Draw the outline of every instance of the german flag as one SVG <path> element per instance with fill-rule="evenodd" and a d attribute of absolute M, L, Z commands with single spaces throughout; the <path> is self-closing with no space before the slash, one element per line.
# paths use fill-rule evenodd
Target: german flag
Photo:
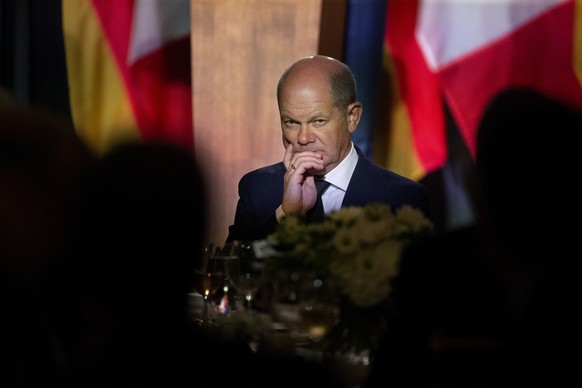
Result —
<path fill-rule="evenodd" d="M 128 139 L 139 140 L 164 140 L 180 144 L 192 149 L 194 140 L 192 111 L 189 0 L 62 0 L 63 26 L 71 109 L 75 126 L 80 136 L 99 153 L 105 152 L 117 143 Z"/>

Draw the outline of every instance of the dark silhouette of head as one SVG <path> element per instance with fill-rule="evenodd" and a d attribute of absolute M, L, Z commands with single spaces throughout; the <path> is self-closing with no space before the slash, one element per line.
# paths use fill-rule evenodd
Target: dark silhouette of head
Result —
<path fill-rule="evenodd" d="M 476 163 L 477 180 L 480 187 L 476 190 L 478 214 L 488 230 L 488 236 L 493 237 L 516 260 L 516 264 L 526 266 L 537 265 L 537 261 L 544 258 L 560 256 L 566 251 L 568 241 L 575 241 L 575 228 L 570 227 L 574 215 L 580 215 L 580 192 L 576 178 L 579 162 L 577 154 L 582 134 L 582 113 L 555 99 L 529 88 L 514 88 L 503 91 L 492 100 L 483 115 L 478 132 Z"/>
<path fill-rule="evenodd" d="M 103 157 L 90 182 L 80 216 L 82 246 L 88 258 L 88 272 L 93 286 L 117 300 L 129 299 L 132 304 L 147 303 L 149 307 L 170 308 L 174 301 L 178 309 L 182 307 L 187 292 L 191 290 L 192 275 L 204 236 L 206 194 L 202 177 L 191 151 L 176 145 L 162 142 L 125 143 L 113 149 Z M 159 305 L 153 303 L 159 299 Z"/>

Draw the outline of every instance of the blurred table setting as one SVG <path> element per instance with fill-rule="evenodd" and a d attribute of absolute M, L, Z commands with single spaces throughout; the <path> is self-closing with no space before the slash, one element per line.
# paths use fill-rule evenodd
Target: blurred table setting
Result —
<path fill-rule="evenodd" d="M 385 336 L 396 313 L 392 292 L 393 281 L 399 274 L 401 252 L 407 244 L 431 236 L 433 225 L 420 210 L 406 205 L 393 211 L 388 204 L 373 203 L 362 207 L 347 207 L 325 215 L 323 222 L 311 222 L 291 216 L 282 219 L 275 232 L 263 240 L 249 242 L 235 241 L 222 247 L 211 245 L 205 248 L 200 268 L 195 275 L 197 280 L 191 303 L 197 322 L 209 330 L 217 331 L 228 338 L 245 341 L 255 352 L 292 354 L 329 365 L 348 387 L 363 386 L 372 366 L 375 354 Z"/>
<path fill-rule="evenodd" d="M 308 271 L 283 272 L 275 277 L 265 268 L 273 258 L 278 258 L 278 254 L 269 242 L 262 240 L 251 242 L 236 242 L 222 247 L 212 244 L 204 249 L 201 267 L 195 273 L 195 288 L 188 294 L 191 319 L 205 330 L 219 335 L 224 338 L 245 342 L 254 352 L 271 355 L 297 356 L 336 368 L 332 363 L 337 363 L 337 372 L 346 386 L 361 386 L 367 374 L 370 361 L 368 353 L 352 354 L 350 359 L 331 358 L 324 345 L 326 335 L 339 320 L 339 308 L 337 298 L 325 281 L 314 276 Z"/>
<path fill-rule="evenodd" d="M 275 278 L 265 275 L 265 266 L 270 258 L 277 255 L 270 244 L 264 240 L 249 243 L 236 241 L 229 246 L 221 247 L 212 244 L 205 248 L 201 268 L 195 271 L 195 286 L 193 292 L 189 293 L 192 318 L 201 325 L 208 327 L 220 327 L 221 330 L 231 326 L 243 326 L 252 322 L 257 333 L 247 333 L 248 335 L 269 334 L 264 331 L 286 332 L 298 341 L 318 342 L 337 318 L 337 308 L 330 297 L 325 299 L 323 281 L 299 272 L 288 274 Z"/>

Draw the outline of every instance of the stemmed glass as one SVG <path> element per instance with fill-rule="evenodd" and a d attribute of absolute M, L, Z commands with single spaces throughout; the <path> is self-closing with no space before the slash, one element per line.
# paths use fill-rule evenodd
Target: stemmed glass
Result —
<path fill-rule="evenodd" d="M 263 270 L 263 263 L 255 257 L 250 243 L 239 241 L 235 241 L 230 244 L 228 249 L 232 254 L 237 256 L 238 260 L 232 264 L 234 264 L 230 270 L 230 279 L 235 289 L 238 300 L 242 301 L 245 310 L 250 310 L 253 306 L 255 296 L 259 288 Z"/>
<path fill-rule="evenodd" d="M 207 325 L 211 323 L 209 319 L 209 299 L 213 297 L 222 286 L 224 278 L 224 265 L 220 260 L 216 260 L 217 247 L 213 243 L 203 249 L 200 266 L 194 271 L 194 289 L 203 297 L 203 308 L 201 320 L 203 325 Z"/>
<path fill-rule="evenodd" d="M 221 294 L 220 303 L 218 306 L 218 310 L 222 313 L 226 313 L 232 308 L 231 304 L 234 298 L 233 295 L 236 290 L 236 280 L 238 275 L 239 259 L 239 248 L 237 243 L 229 243 L 220 248 L 216 248 L 214 252 L 209 258 L 210 262 L 216 267 L 221 268 L 223 276 L 222 288 L 223 292 Z"/>
<path fill-rule="evenodd" d="M 238 241 L 233 241 L 221 247 L 211 244 L 204 248 L 201 262 L 194 274 L 195 278 L 195 291 L 203 297 L 203 307 L 201 320 L 203 325 L 214 324 L 211 311 L 216 311 L 222 313 L 228 313 L 233 307 L 238 308 L 237 304 L 233 304 L 235 299 L 241 302 L 244 310 L 251 310 L 255 302 L 255 297 L 259 289 L 262 277 L 264 261 L 259 260 L 254 256 L 251 244 Z"/>

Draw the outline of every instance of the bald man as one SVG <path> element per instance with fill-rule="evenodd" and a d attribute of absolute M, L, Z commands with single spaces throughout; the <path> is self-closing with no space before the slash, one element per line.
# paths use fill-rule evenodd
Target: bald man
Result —
<path fill-rule="evenodd" d="M 430 201 L 426 188 L 419 183 L 374 164 L 352 141 L 352 134 L 356 131 L 363 112 L 363 105 L 356 100 L 356 83 L 352 72 L 347 65 L 331 57 L 318 55 L 301 58 L 284 71 L 277 85 L 277 98 L 280 116 L 284 154 L 281 162 L 251 171 L 242 177 L 238 185 L 239 196 L 234 221 L 230 226 L 227 242 L 262 240 L 275 230 L 280 219 L 286 215 L 305 217 L 315 205 L 317 197 L 315 180 L 323 180 L 330 184 L 322 196 L 324 212 L 328 213 L 347 206 L 363 206 L 372 202 L 388 203 L 395 210 L 403 205 L 408 204 L 420 209 L 428 216 L 430 215 Z"/>

